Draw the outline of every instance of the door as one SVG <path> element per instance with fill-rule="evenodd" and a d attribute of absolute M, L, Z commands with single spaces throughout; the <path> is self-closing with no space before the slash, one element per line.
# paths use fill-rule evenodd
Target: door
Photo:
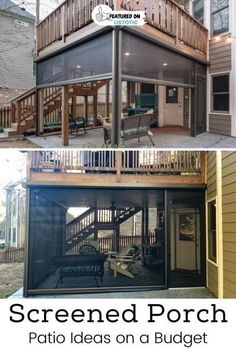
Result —
<path fill-rule="evenodd" d="M 175 236 L 175 252 L 176 256 L 175 263 L 175 270 L 200 271 L 200 261 L 199 250 L 200 236 L 199 231 L 200 227 L 199 220 L 200 222 L 198 210 L 190 209 L 188 210 L 180 210 L 174 215 L 175 219 L 175 230 L 174 228 Z"/>
<path fill-rule="evenodd" d="M 183 99 L 184 93 L 184 89 L 182 88 L 167 86 L 166 89 L 166 97 L 164 109 L 164 125 L 167 126 L 183 126 L 184 124 L 184 120 L 183 116 L 184 106 Z"/>
<path fill-rule="evenodd" d="M 168 287 L 194 287 L 204 285 L 204 278 L 203 259 L 204 255 L 202 251 L 205 246 L 202 239 L 203 235 L 201 233 L 202 227 L 201 223 L 202 211 L 197 208 L 179 208 L 171 210 L 170 219 L 170 243 L 168 249 L 169 258 L 168 267 Z"/>

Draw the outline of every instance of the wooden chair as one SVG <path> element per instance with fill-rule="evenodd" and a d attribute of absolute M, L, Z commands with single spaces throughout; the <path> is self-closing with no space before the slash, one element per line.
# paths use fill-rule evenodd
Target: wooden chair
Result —
<path fill-rule="evenodd" d="M 136 261 L 139 256 L 141 249 L 137 248 L 128 247 L 118 254 L 112 256 L 114 257 L 112 257 L 107 259 L 110 269 L 114 271 L 114 277 L 117 277 L 117 273 L 119 273 L 130 278 L 135 278 L 134 274 L 130 271 L 130 268 L 132 264 Z M 131 255 L 128 254 L 131 253 Z"/>

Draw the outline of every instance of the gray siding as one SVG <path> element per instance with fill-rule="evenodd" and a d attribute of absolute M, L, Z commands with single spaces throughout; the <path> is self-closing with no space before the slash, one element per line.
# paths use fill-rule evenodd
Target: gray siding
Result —
<path fill-rule="evenodd" d="M 231 44 L 228 40 L 228 35 L 224 35 L 226 36 L 221 36 L 216 39 L 216 38 L 211 39 L 209 43 L 209 47 L 210 69 L 210 73 L 215 73 L 225 71 L 230 71 L 232 66 L 231 57 Z"/>
<path fill-rule="evenodd" d="M 224 298 L 236 298 L 236 215 L 236 152 L 222 152 L 222 202 L 223 224 L 223 257 L 224 279 Z"/>
<path fill-rule="evenodd" d="M 209 132 L 212 133 L 222 134 L 224 135 L 231 136 L 231 116 L 215 114 L 209 114 Z"/>
<path fill-rule="evenodd" d="M 23 21 L 29 23 L 29 27 L 22 26 L 15 23 L 16 17 L 5 15 L 0 12 L 0 87 L 6 87 L 10 89 L 29 89 L 35 85 L 35 80 L 33 77 L 33 63 L 34 41 L 34 23 L 27 19 Z M 24 20 L 20 16 L 19 20 Z"/>

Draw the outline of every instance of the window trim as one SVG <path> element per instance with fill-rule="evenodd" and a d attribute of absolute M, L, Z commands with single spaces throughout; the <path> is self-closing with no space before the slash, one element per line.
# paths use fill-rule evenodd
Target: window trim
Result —
<path fill-rule="evenodd" d="M 206 201 L 206 224 L 207 244 L 207 261 L 215 266 L 219 267 L 218 266 L 219 253 L 218 249 L 219 233 L 218 220 L 217 222 L 218 207 L 217 196 L 213 198 Z M 212 260 L 209 256 L 209 207 L 211 203 L 215 203 L 216 211 L 216 261 Z"/>
<path fill-rule="evenodd" d="M 227 35 L 225 34 L 230 33 L 230 17 L 229 15 L 229 20 L 228 28 L 227 30 L 220 33 L 216 34 L 213 33 L 213 16 L 218 13 L 228 8 L 230 13 L 230 2 L 229 0 L 228 5 L 224 6 L 221 8 L 214 11 L 212 9 L 212 0 L 211 0 L 210 5 L 210 32 L 211 38 L 218 37 L 218 36 Z"/>
<path fill-rule="evenodd" d="M 224 72 L 210 75 L 210 84 L 211 90 L 210 88 L 211 102 L 211 107 L 210 111 L 212 114 L 216 114 L 229 115 L 230 113 L 230 106 L 231 102 L 230 91 L 230 81 L 231 75 L 230 77 L 230 72 L 226 71 L 228 72 Z M 215 77 L 219 77 L 221 76 L 228 76 L 229 80 L 229 92 L 218 92 L 214 93 L 213 90 L 213 78 Z M 228 94 L 229 96 L 229 106 L 227 111 L 220 111 L 214 110 L 214 104 L 213 99 L 214 95 L 221 95 L 224 94 Z"/>

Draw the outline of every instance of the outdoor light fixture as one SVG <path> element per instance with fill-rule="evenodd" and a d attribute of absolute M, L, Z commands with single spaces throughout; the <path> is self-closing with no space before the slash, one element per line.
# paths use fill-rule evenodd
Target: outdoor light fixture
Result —
<path fill-rule="evenodd" d="M 124 55 L 126 56 L 130 56 L 131 55 L 130 52 L 125 52 Z"/>
<path fill-rule="evenodd" d="M 163 66 L 168 66 L 168 63 L 164 62 L 166 63 L 163 63 Z"/>
<path fill-rule="evenodd" d="M 77 65 L 76 68 L 79 69 L 82 67 L 79 65 Z"/>

